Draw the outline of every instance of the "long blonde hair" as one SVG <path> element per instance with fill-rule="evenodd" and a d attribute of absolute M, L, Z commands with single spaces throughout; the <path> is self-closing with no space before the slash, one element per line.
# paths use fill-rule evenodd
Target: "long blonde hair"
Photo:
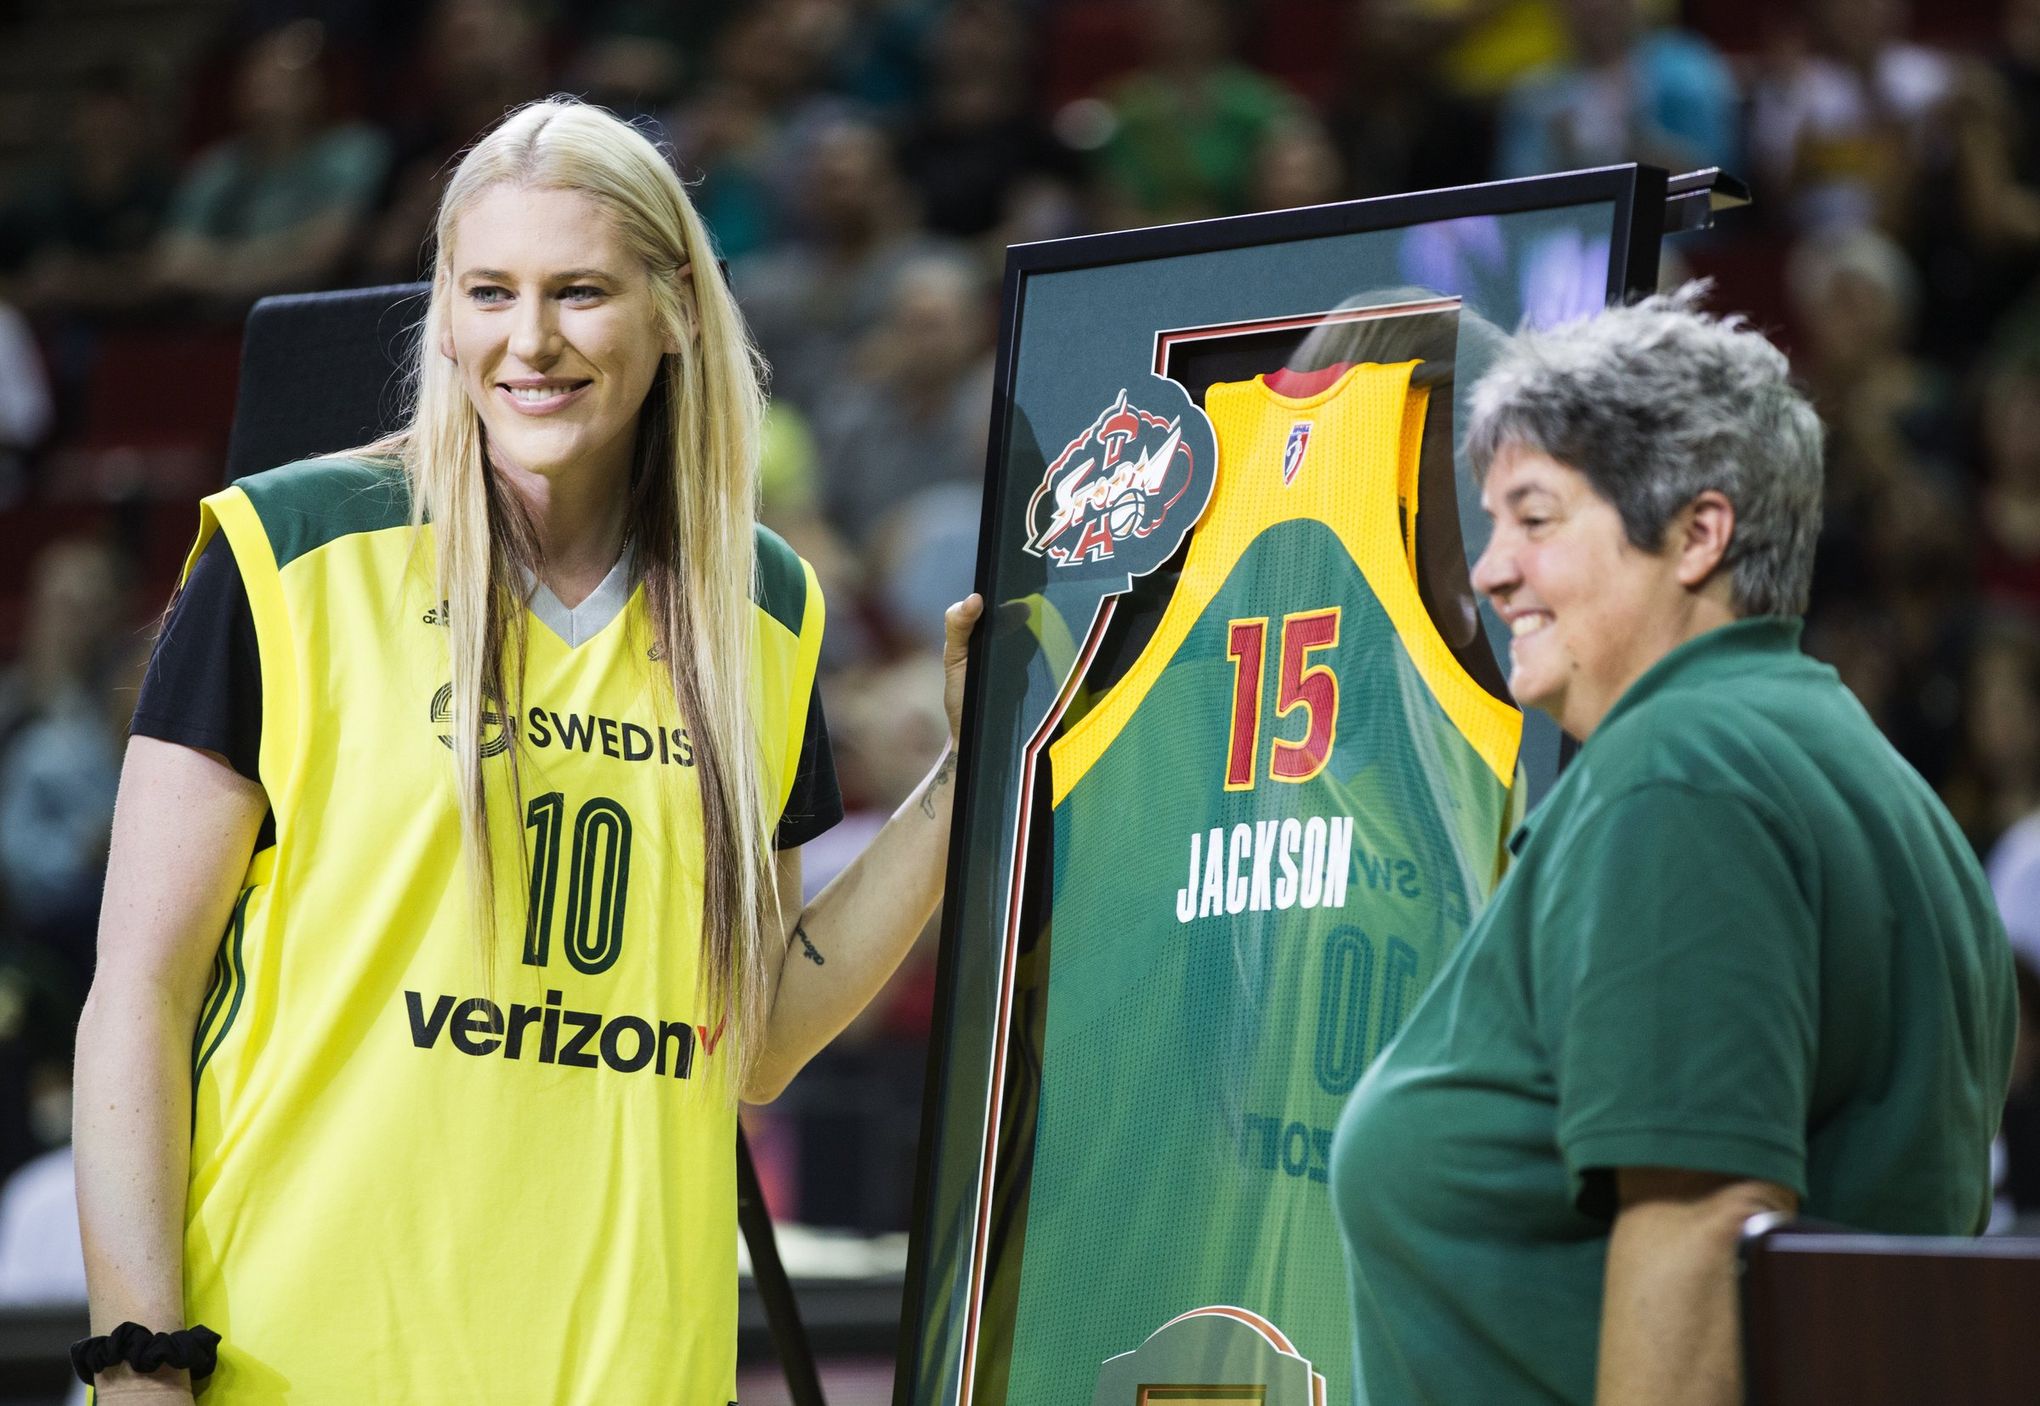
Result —
<path fill-rule="evenodd" d="M 514 110 L 465 155 L 446 187 L 435 223 L 434 279 L 417 357 L 415 406 L 408 428 L 370 448 L 400 460 L 410 481 L 413 524 L 431 523 L 437 587 L 449 620 L 453 770 L 484 970 L 493 971 L 498 916 L 483 760 L 483 713 L 502 709 L 507 734 L 520 712 L 525 640 L 519 570 L 538 567 L 536 534 L 521 505 L 486 461 L 481 424 L 454 362 L 440 354 L 453 294 L 450 244 L 458 218 L 484 192 L 499 185 L 571 190 L 594 198 L 608 211 L 625 246 L 644 261 L 659 329 L 679 351 L 664 356 L 640 416 L 627 525 L 645 592 L 654 647 L 696 748 L 704 851 L 701 987 L 712 1011 L 729 1013 L 739 1081 L 753 1064 L 767 1004 L 765 942 L 778 905 L 773 850 L 758 783 L 759 739 L 748 699 L 753 655 L 756 471 L 764 373 L 700 220 L 673 169 L 644 135 L 599 108 L 554 97 Z M 515 745 L 507 775 L 513 804 L 523 804 Z"/>

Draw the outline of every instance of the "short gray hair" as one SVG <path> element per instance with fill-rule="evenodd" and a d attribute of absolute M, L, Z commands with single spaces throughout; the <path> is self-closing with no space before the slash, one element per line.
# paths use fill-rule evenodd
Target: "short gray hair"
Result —
<path fill-rule="evenodd" d="M 1697 310 L 1707 285 L 1693 284 L 1549 330 L 1524 331 L 1513 338 L 1474 390 L 1466 447 L 1475 476 L 1483 481 L 1496 455 L 1509 445 L 1543 453 L 1580 472 L 1618 512 L 1632 545 L 1659 552 L 1672 518 L 1704 490 L 1720 491 L 1734 506 L 1737 520 L 1723 562 L 1731 570 L 1732 606 L 1740 616 L 1805 612 L 1822 509 L 1822 425 L 1811 405 L 1791 384 L 1787 357 L 1739 316 L 1714 317 Z"/>

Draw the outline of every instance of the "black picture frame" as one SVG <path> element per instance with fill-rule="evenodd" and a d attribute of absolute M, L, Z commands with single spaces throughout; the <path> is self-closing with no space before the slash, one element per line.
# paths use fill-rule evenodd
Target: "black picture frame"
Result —
<path fill-rule="evenodd" d="M 895 1374 L 894 1406 L 948 1406 L 966 1399 L 990 1202 L 996 1109 L 1007 1093 L 987 1047 L 999 1046 L 1009 1015 L 986 984 L 1010 958 L 1003 947 L 1023 900 L 1024 824 L 1005 812 L 1020 783 L 1014 676 L 1000 652 L 1031 647 L 999 622 L 1021 597 L 1012 552 L 1041 475 L 1039 463 L 1015 463 L 1016 420 L 1028 409 L 1024 379 L 1033 358 L 1072 358 L 1107 332 L 1129 347 L 1183 318 L 1154 304 L 1079 295 L 1086 277 L 1104 289 L 1116 271 L 1170 266 L 1173 309 L 1196 299 L 1197 266 L 1213 265 L 1209 323 L 1241 322 L 1240 270 L 1272 287 L 1286 267 L 1326 253 L 1328 241 L 1507 222 L 1513 217 L 1578 216 L 1578 227 L 1606 234 L 1606 278 L 1594 301 L 1615 302 L 1655 288 L 1669 195 L 1705 194 L 1712 172 L 1671 181 L 1663 170 L 1630 165 L 1032 244 L 1010 249 L 1005 269 L 976 580 L 989 611 L 972 642 L 926 1080 L 914 1213 Z M 1339 299 L 1302 292 L 1287 305 L 1271 297 L 1270 318 L 1337 306 Z M 1560 763 L 1559 735 L 1550 729 L 1537 760 L 1547 785 Z M 1150 372 L 1127 352 L 1099 387 Z M 1484 294 L 1426 284 L 1429 291 L 1457 296 L 1489 316 Z M 1032 295 L 1052 278 L 1070 286 L 1049 308 Z M 1467 536 L 1469 560 L 1479 544 Z"/>

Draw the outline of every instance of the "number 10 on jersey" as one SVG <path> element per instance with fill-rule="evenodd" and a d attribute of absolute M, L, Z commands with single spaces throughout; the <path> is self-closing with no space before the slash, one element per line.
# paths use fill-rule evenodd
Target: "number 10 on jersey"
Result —
<path fill-rule="evenodd" d="M 1280 623 L 1276 717 L 1278 721 L 1300 708 L 1305 712 L 1305 731 L 1300 742 L 1274 737 L 1269 750 L 1268 774 L 1277 781 L 1300 783 L 1316 778 L 1329 759 L 1336 733 L 1340 686 L 1330 665 L 1310 663 L 1310 654 L 1337 646 L 1340 634 L 1340 609 L 1330 607 L 1288 614 Z M 1261 708 L 1270 621 L 1266 616 L 1229 621 L 1226 648 L 1234 667 L 1234 687 L 1225 784 L 1226 791 L 1248 791 L 1256 785 L 1261 729 Z"/>
<path fill-rule="evenodd" d="M 614 799 L 596 796 L 581 805 L 573 826 L 564 937 L 567 959 L 584 975 L 597 976 L 614 964 L 621 951 L 629 883 L 632 824 L 628 812 Z M 534 798 L 527 807 L 526 829 L 534 831 L 524 964 L 542 967 L 548 965 L 565 813 L 565 796 L 556 790 Z"/>

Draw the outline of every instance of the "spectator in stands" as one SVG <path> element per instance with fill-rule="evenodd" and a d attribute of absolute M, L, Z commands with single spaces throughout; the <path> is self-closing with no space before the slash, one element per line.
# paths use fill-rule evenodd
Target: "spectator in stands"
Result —
<path fill-rule="evenodd" d="M 1708 165 L 1733 167 L 1737 153 L 1738 90 L 1727 64 L 1704 40 L 1678 29 L 1651 28 L 1643 18 L 1643 0 L 1566 0 L 1562 7 L 1576 57 L 1525 77 L 1509 91 L 1498 120 L 1497 174 L 1507 178 L 1639 159 L 1677 171 Z"/>
<path fill-rule="evenodd" d="M 134 656 L 134 638 L 125 632 L 124 563 L 97 541 L 75 538 L 49 544 L 34 561 L 20 657 L 0 675 L 0 1175 L 68 1136 L 68 1069 L 72 1034 L 92 967 L 93 939 L 130 689 L 122 677 L 123 656 Z"/>
<path fill-rule="evenodd" d="M 0 1179 L 69 1138 L 71 1050 L 83 991 L 75 974 L 53 954 L 26 941 L 15 941 L 0 950 Z M 5 1303 L 10 1254 L 8 1246 L 0 1241 L 0 1303 Z"/>
<path fill-rule="evenodd" d="M 236 311 L 263 294 L 325 286 L 340 268 L 385 177 L 388 160 L 387 140 L 372 127 L 328 120 L 320 64 L 322 31 L 316 22 L 300 20 L 253 43 L 237 75 L 238 134 L 202 153 L 178 187 L 154 261 L 158 291 L 215 311 Z"/>
<path fill-rule="evenodd" d="M 1099 204 L 1108 227 L 1169 222 L 1242 212 L 1247 207 L 1255 157 L 1270 127 L 1297 112 L 1301 103 L 1288 89 L 1235 61 L 1228 9 L 1218 0 L 1145 0 L 1142 6 L 1147 54 L 1146 65 L 1113 88 L 1108 97 L 1117 125 L 1096 156 Z"/>
<path fill-rule="evenodd" d="M 1797 371 L 1828 426 L 1825 521 L 1817 559 L 1815 599 L 1852 616 L 1841 626 L 1867 632 L 1862 642 L 1873 655 L 1858 660 L 1887 685 L 1865 702 L 1900 752 L 1933 784 L 1942 784 L 1960 746 L 1959 699 L 1967 660 L 1960 597 L 1968 582 L 1967 484 L 1956 432 L 1953 383 L 1946 374 L 1910 351 L 1921 291 L 1918 272 L 1901 248 L 1876 230 L 1864 228 L 1801 241 L 1787 264 L 1787 281 L 1799 348 Z M 1838 631 L 1818 630 L 1822 650 L 1836 643 Z"/>
<path fill-rule="evenodd" d="M 0 671 L 0 753 L 5 751 L 20 728 L 36 717 L 90 709 L 119 678 L 124 649 L 125 565 L 109 547 L 94 539 L 70 536 L 41 546 L 30 569 L 27 607 L 19 651 L 14 660 Z"/>
<path fill-rule="evenodd" d="M 1905 41 L 1906 0 L 1803 0 L 1813 51 L 1780 55 L 1752 89 L 1751 148 L 1756 173 L 1801 229 L 1874 223 L 1897 232 L 1908 223 L 1920 166 L 1938 153 L 1941 108 L 1952 92 L 1954 68 L 1943 53 Z"/>
<path fill-rule="evenodd" d="M 799 1216 L 805 1224 L 850 1228 L 869 1234 L 904 1231 L 911 1225 L 911 1193 L 899 1170 L 911 1165 L 919 1122 L 920 1072 L 925 1066 L 925 1044 L 933 1002 L 938 912 L 883 988 L 775 1105 L 751 1111 L 750 1128 L 768 1114 L 797 1175 Z M 897 660 L 836 670 L 821 682 L 846 810 L 842 822 L 804 847 L 803 882 L 817 892 L 878 832 L 887 816 L 910 795 L 918 778 L 906 778 L 905 757 L 918 754 L 933 729 L 942 729 L 940 657 L 911 651 Z"/>
<path fill-rule="evenodd" d="M 1315 117 L 1300 112 L 1271 126 L 1264 135 L 1255 161 L 1247 208 L 1254 211 L 1277 210 L 1317 205 L 1339 200 L 1346 194 L 1343 163 L 1322 124 Z"/>
<path fill-rule="evenodd" d="M 837 0 L 806 0 L 806 4 L 833 32 L 825 32 L 823 51 L 829 55 L 825 84 L 879 118 L 890 130 L 926 105 L 928 73 L 923 57 L 929 38 L 954 0 L 882 0 L 878 3 Z"/>
<path fill-rule="evenodd" d="M 2040 347 L 1990 366 L 1983 377 L 1981 442 L 1983 477 L 1975 523 L 1979 545 L 1981 585 L 1989 597 L 2030 614 L 2040 614 Z"/>
<path fill-rule="evenodd" d="M 634 123 L 653 123 L 674 102 L 680 87 L 684 59 L 671 43 L 660 36 L 625 29 L 591 35 L 567 66 L 566 88 Z"/>
<path fill-rule="evenodd" d="M 2011 154 L 2018 179 L 2029 187 L 2040 185 L 2040 0 L 2008 0 L 2004 7 L 2000 49 L 1990 60 L 2002 86 L 2003 97 L 2011 111 L 2007 123 L 2015 147 Z"/>
<path fill-rule="evenodd" d="M 73 1157 L 68 1141 L 17 1169 L 0 1189 L 0 1306 L 49 1305 L 75 1306 L 86 1301 L 86 1285 L 76 1206 Z"/>
<path fill-rule="evenodd" d="M 1787 267 L 1788 289 L 1800 344 L 1799 372 L 1830 429 L 1827 494 L 1835 517 L 1828 526 L 1846 537 L 1828 544 L 1831 551 L 1865 551 L 1865 541 L 1881 532 L 1902 532 L 1922 508 L 1921 495 L 1938 492 L 1952 505 L 1960 488 L 1952 411 L 1953 390 L 1944 374 L 1910 354 L 1909 345 L 1921 295 L 1919 275 L 1900 246 L 1875 230 L 1861 229 L 1834 236 L 1809 238 L 1794 249 Z"/>
<path fill-rule="evenodd" d="M 25 489 L 27 462 L 51 430 L 54 413 L 50 387 L 36 340 L 27 322 L 16 309 L 0 299 L 0 509 L 15 503 Z"/>
<path fill-rule="evenodd" d="M 1411 21 L 1427 30 L 1427 46 L 1439 50 L 1434 72 L 1440 85 L 1455 95 L 1488 105 L 1499 100 L 1519 81 L 1539 69 L 1563 62 L 1572 47 L 1562 12 L 1562 0 L 1405 0 L 1401 5 L 1392 2 L 1380 8 L 1404 8 L 1411 12 Z"/>
<path fill-rule="evenodd" d="M 893 281 L 883 319 L 857 346 L 827 401 L 815 411 L 819 461 L 830 520 L 852 543 L 863 544 L 916 491 L 935 483 L 981 481 L 991 400 L 991 308 L 987 291 L 974 265 L 948 255 L 927 254 L 904 264 Z"/>
<path fill-rule="evenodd" d="M 846 814 L 838 829 L 819 836 L 804 852 L 803 882 L 816 894 L 861 852 L 889 816 L 912 792 L 919 779 L 906 777 L 907 756 L 917 755 L 930 730 L 941 726 L 941 678 L 937 660 L 914 651 L 890 663 L 869 663 L 831 672 L 823 679 L 823 696 Z M 862 1018 L 870 1021 L 881 1012 L 867 1009 Z"/>
<path fill-rule="evenodd" d="M 884 522 L 868 558 L 872 614 L 895 642 L 927 650 L 938 644 L 921 619 L 930 600 L 952 599 L 961 591 L 969 591 L 974 578 L 983 502 L 981 486 L 970 480 L 937 483 L 915 490 Z"/>
<path fill-rule="evenodd" d="M 391 175 L 375 205 L 379 211 L 356 265 L 362 283 L 407 282 L 422 277 L 421 260 L 444 181 L 460 152 L 511 107 L 542 94 L 546 74 L 539 27 L 524 0 L 438 0 L 426 22 L 424 38 L 410 61 L 411 79 L 404 86 L 411 104 L 393 115 Z"/>
<path fill-rule="evenodd" d="M 2040 615 L 2040 344 L 2008 325 L 1996 355 L 1982 372 L 1980 443 L 1983 477 L 1976 516 L 1981 588 L 1991 601 L 2016 609 L 2028 623 Z M 2004 1194 L 2020 1218 L 2012 1230 L 2031 1234 L 2040 1212 L 2040 1067 L 2040 810 L 2013 824 L 1991 848 L 1987 870 L 2020 965 L 2021 1047 L 2001 1135 L 2005 1151 Z M 2022 93 L 2019 68 L 2025 67 L 2022 147 L 1996 152 L 1994 160 L 2023 156 L 2016 174 L 2028 190 L 2035 186 L 2032 164 L 2040 149 L 2040 8 L 2034 0 L 2017 0 L 2007 7 L 2006 93 L 2016 101 Z M 2012 706 L 2034 707 L 2031 696 Z"/>
<path fill-rule="evenodd" d="M 782 216 L 767 175 L 777 133 L 768 108 L 752 85 L 733 80 L 720 67 L 691 99 L 668 119 L 667 128 L 682 174 L 697 185 L 700 208 L 726 258 L 740 259 L 770 244 L 778 235 Z M 727 55 L 733 42 L 727 33 L 718 46 L 718 57 Z"/>
<path fill-rule="evenodd" d="M 22 190 L 0 215 L 0 264 L 11 266 L 14 298 L 28 312 L 116 311 L 134 304 L 141 289 L 147 251 L 156 235 L 170 195 L 172 174 L 157 137 L 150 105 L 138 80 L 127 70 L 107 68 L 86 75 L 73 102 L 65 135 L 45 165 L 26 176 Z"/>
<path fill-rule="evenodd" d="M 2011 0 L 2006 5 L 1999 52 L 1963 60 L 1946 113 L 1952 157 L 1947 169 L 1933 168 L 1921 200 L 1934 217 L 1917 221 L 1913 244 L 1934 282 L 1923 325 L 1927 350 L 1956 366 L 1968 366 L 1980 349 L 1976 332 L 2031 286 L 2040 267 L 2040 0 Z"/>
<path fill-rule="evenodd" d="M 1993 616 L 1975 640 L 1961 694 L 1963 725 L 1960 757 L 1943 793 L 1951 810 L 1980 853 L 1986 853 L 2023 818 L 2040 810 L 2040 630 L 2029 616 Z"/>
<path fill-rule="evenodd" d="M 813 432 L 805 416 L 785 401 L 770 402 L 761 429 L 760 466 L 760 519 L 785 536 L 788 524 L 800 522 L 819 509 L 818 466 Z"/>
<path fill-rule="evenodd" d="M 807 417 L 787 399 L 769 401 L 761 427 L 759 459 L 759 521 L 778 532 L 814 567 L 826 599 L 848 602 L 859 601 L 866 586 L 866 570 L 860 554 L 845 540 L 822 504 L 822 477 L 814 432 Z M 843 609 L 831 619 L 823 643 L 823 663 L 836 668 L 870 656 L 874 645 L 860 611 Z"/>
<path fill-rule="evenodd" d="M 901 167 L 918 194 L 929 230 L 963 238 L 984 237 L 1008 222 L 1018 205 L 1039 197 L 1043 187 L 1066 196 L 1078 177 L 1074 158 L 1032 108 L 1029 86 L 1032 62 L 1023 19 L 1006 0 L 960 0 L 944 13 L 926 44 L 928 98 L 901 140 Z"/>
<path fill-rule="evenodd" d="M 733 282 L 756 339 L 773 369 L 772 394 L 789 399 L 812 416 L 834 392 L 858 342 L 890 314 L 899 273 L 918 258 L 950 247 L 920 231 L 914 205 L 883 134 L 869 123 L 845 118 L 820 131 L 806 157 L 801 237 L 733 264 Z"/>
<path fill-rule="evenodd" d="M 858 119 L 855 106 L 823 90 L 823 77 L 837 30 L 830 6 L 810 0 L 762 0 L 736 9 L 713 44 L 710 72 L 698 92 L 667 119 L 668 136 L 683 177 L 699 180 L 699 205 L 725 257 L 735 262 L 780 240 L 801 205 L 812 144 L 838 121 Z"/>
<path fill-rule="evenodd" d="M 1485 179 L 1492 167 L 1492 103 L 1467 99 L 1440 80 L 1439 65 L 1459 31 L 1416 4 L 1369 3 L 1348 6 L 1342 40 L 1344 68 L 1327 106 L 1326 121 L 1348 172 L 1349 195 L 1372 196 L 1472 183 Z"/>
<path fill-rule="evenodd" d="M 124 704 L 113 697 L 133 641 L 125 631 L 125 573 L 121 562 L 104 544 L 84 539 L 66 539 L 44 547 L 33 568 L 26 625 L 19 660 L 0 676 L 0 891 L 4 891 L 7 928 L 24 939 L 59 954 L 72 970 L 80 998 L 91 967 L 91 941 L 119 763 Z"/>

